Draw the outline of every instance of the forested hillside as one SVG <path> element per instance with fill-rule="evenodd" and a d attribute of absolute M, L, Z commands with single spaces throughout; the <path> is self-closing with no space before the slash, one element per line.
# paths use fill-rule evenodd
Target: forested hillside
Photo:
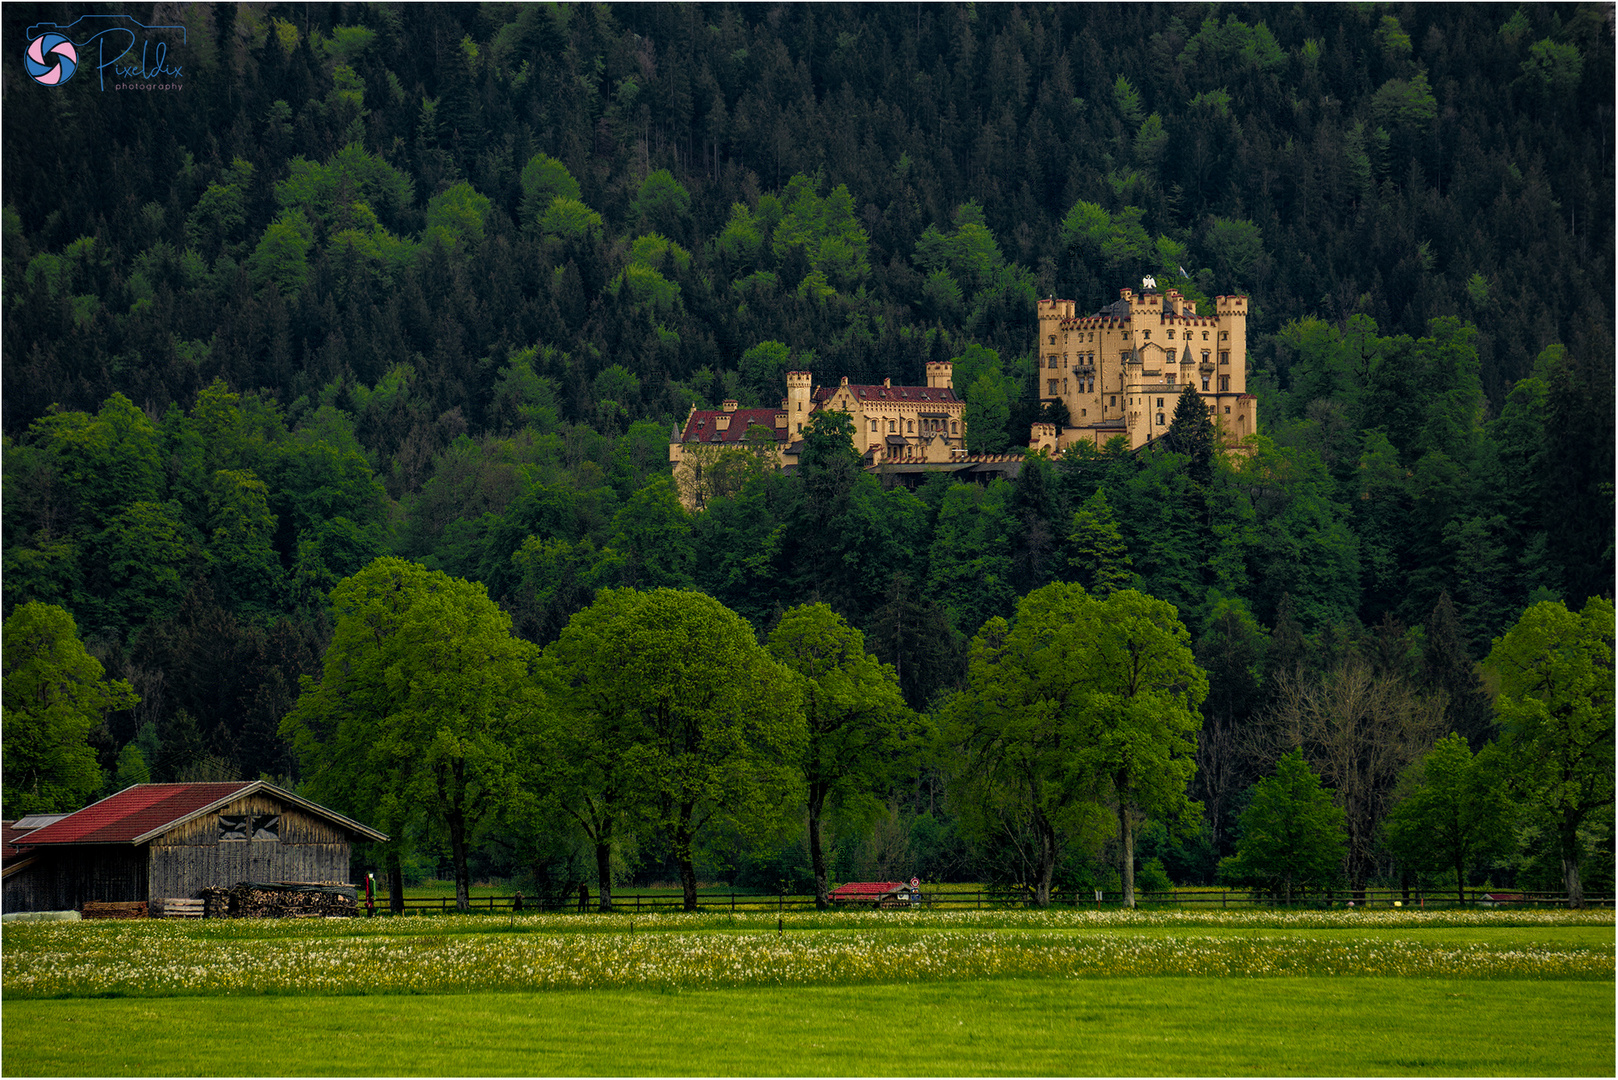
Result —
<path fill-rule="evenodd" d="M 17 62 L 3 64 L 4 613 L 35 600 L 70 611 L 89 652 L 140 696 L 90 735 L 109 791 L 138 778 L 302 777 L 281 726 L 332 639 L 331 590 L 384 554 L 484 584 L 523 638 L 545 647 L 603 588 L 668 586 L 703 590 L 767 635 L 796 604 L 825 601 L 895 670 L 907 706 L 927 716 L 966 680 L 969 639 L 1050 581 L 1138 590 L 1174 605 L 1209 680 L 1191 795 L 1205 807 L 1200 835 L 1145 834 L 1142 850 L 1183 878 L 1210 878 L 1252 786 L 1293 742 L 1311 701 L 1370 677 L 1419 723 L 1364 821 L 1362 866 L 1392 872 L 1374 832 L 1400 770 L 1451 729 L 1481 748 L 1494 729 L 1476 663 L 1533 602 L 1613 596 L 1614 55 L 1610 5 L 518 5 L 159 5 L 153 21 L 185 24 L 178 91 L 101 91 L 89 70 L 59 88 L 36 85 Z M 1245 293 L 1262 431 L 1243 455 L 1220 455 L 1189 417 L 1158 447 L 1027 461 L 1016 484 L 895 488 L 860 471 L 832 424 L 818 427 L 794 476 L 741 467 L 701 515 L 682 511 L 668 474 L 668 433 L 693 404 L 774 404 L 787 368 L 810 368 L 818 381 L 923 382 L 926 361 L 954 360 L 976 450 L 1015 449 L 1041 410 L 1033 372 L 1036 298 L 1055 294 L 1095 311 L 1148 273 L 1194 299 Z M 927 873 L 1017 876 L 1016 856 L 968 847 L 945 802 L 946 765 L 922 755 L 842 841 L 843 868 L 876 868 L 899 845 Z M 3 27 L 16 48 L 55 5 L 6 4 Z M 522 860 L 496 827 L 477 856 L 498 869 Z"/>

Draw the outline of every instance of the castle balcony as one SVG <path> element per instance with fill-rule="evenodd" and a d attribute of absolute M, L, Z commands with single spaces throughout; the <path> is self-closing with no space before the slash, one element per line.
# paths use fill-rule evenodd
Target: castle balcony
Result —
<path fill-rule="evenodd" d="M 1210 361 L 1202 361 L 1199 365 L 1199 370 L 1204 373 L 1212 373 L 1215 369 L 1214 363 Z"/>

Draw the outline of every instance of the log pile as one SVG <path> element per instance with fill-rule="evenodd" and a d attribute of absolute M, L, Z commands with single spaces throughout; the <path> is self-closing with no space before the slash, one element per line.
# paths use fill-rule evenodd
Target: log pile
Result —
<path fill-rule="evenodd" d="M 85 919 L 142 919 L 147 917 L 147 905 L 146 901 L 124 902 L 102 902 L 86 901 L 83 906 L 81 917 Z"/>
<path fill-rule="evenodd" d="M 230 917 L 261 918 L 289 917 L 294 918 L 345 917 L 357 915 L 356 888 L 341 883 L 309 882 L 267 883 L 240 882 L 229 890 L 204 889 L 205 909 L 210 913 L 220 905 L 218 897 L 208 895 L 223 893 L 225 912 Z"/>
<path fill-rule="evenodd" d="M 201 890 L 201 896 L 204 907 L 203 913 L 205 918 L 225 918 L 231 915 L 230 906 L 231 890 L 221 887 L 206 887 Z"/>

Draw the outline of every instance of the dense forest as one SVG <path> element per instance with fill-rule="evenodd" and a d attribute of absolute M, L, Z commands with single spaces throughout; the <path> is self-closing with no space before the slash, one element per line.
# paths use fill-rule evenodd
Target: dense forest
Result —
<path fill-rule="evenodd" d="M 1410 773 L 1448 731 L 1481 752 L 1498 731 L 1480 661 L 1533 604 L 1613 597 L 1614 66 L 1610 5 L 530 5 L 167 4 L 138 14 L 187 28 L 172 91 L 101 90 L 90 72 L 54 88 L 3 65 L 4 613 L 35 601 L 67 610 L 90 656 L 133 689 L 91 734 L 103 792 L 139 779 L 308 778 L 284 726 L 334 640 L 333 590 L 385 555 L 485 586 L 519 639 L 544 648 L 609 588 L 700 590 L 767 639 L 798 604 L 824 602 L 888 665 L 922 732 L 967 688 L 972 637 L 1051 582 L 1134 589 L 1172 605 L 1208 682 L 1190 787 L 1201 824 L 1146 822 L 1136 861 L 1178 881 L 1211 881 L 1259 782 L 1297 745 L 1330 783 L 1330 739 L 1308 733 L 1332 698 L 1369 684 L 1400 728 L 1364 736 L 1393 746 L 1349 827 L 1353 881 L 1409 876 L 1380 826 Z M 788 366 L 835 380 L 920 383 L 928 360 L 953 360 L 994 393 L 966 401 L 974 450 L 1014 451 L 1037 416 L 1035 298 L 1060 295 L 1094 311 L 1149 273 L 1193 298 L 1250 295 L 1249 360 L 1263 428 L 1242 453 L 1222 454 L 1189 417 L 1153 448 L 1027 459 L 1016 483 L 895 487 L 857 469 L 824 424 L 794 474 L 742 467 L 700 515 L 682 510 L 668 473 L 668 432 L 695 405 L 774 403 Z M 1027 880 L 1017 845 L 972 838 L 940 743 L 883 772 L 876 804 L 830 832 L 836 874 Z M 469 842 L 478 873 L 590 878 L 588 844 L 528 849 L 499 815 Z M 696 854 L 704 875 L 772 885 L 811 872 L 803 839 L 743 851 L 715 833 Z M 1531 823 L 1472 875 L 1560 883 Z M 1611 888 L 1611 781 L 1583 830 L 1589 881 Z M 420 874 L 452 847 L 439 825 L 407 821 Z M 625 842 L 620 875 L 669 878 L 675 863 Z M 57 17 L 54 5 L 6 4 L 7 39 Z M 1117 861 L 1078 856 L 1056 872 L 1070 885 Z"/>

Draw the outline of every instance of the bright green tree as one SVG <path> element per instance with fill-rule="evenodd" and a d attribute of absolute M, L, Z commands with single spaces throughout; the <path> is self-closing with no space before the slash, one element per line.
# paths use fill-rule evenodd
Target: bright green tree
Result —
<path fill-rule="evenodd" d="M 1120 589 L 1127 587 L 1132 579 L 1131 560 L 1115 516 L 1106 498 L 1104 489 L 1098 488 L 1073 516 L 1071 531 L 1068 538 L 1071 552 L 1068 561 L 1074 577 L 1092 593 L 1103 598 Z"/>
<path fill-rule="evenodd" d="M 1463 736 L 1452 732 L 1406 771 L 1410 794 L 1391 811 L 1384 825 L 1387 844 L 1397 858 L 1415 870 L 1454 871 L 1459 899 L 1464 902 L 1465 872 L 1481 855 L 1504 847 L 1510 836 L 1510 801 L 1503 782 L 1493 767 L 1495 755 L 1487 750 L 1475 757 Z"/>
<path fill-rule="evenodd" d="M 1118 828 L 1125 905 L 1134 906 L 1133 843 L 1135 820 L 1145 814 L 1175 825 L 1189 822 L 1200 809 L 1186 797 L 1206 680 L 1192 659 L 1188 635 L 1170 605 L 1127 589 L 1100 601 L 1073 584 L 1052 584 L 1025 596 L 1012 620 L 991 619 L 973 641 L 966 688 L 945 711 L 945 743 L 953 749 L 952 790 L 966 827 L 981 837 L 997 832 L 1030 835 L 1037 849 L 1030 853 L 1036 901 L 1048 904 L 1053 869 L 1067 845 L 1105 835 L 1109 816 Z"/>
<path fill-rule="evenodd" d="M 1534 811 L 1551 821 L 1570 907 L 1583 907 L 1579 829 L 1594 813 L 1614 804 L 1614 610 L 1612 600 L 1593 596 L 1577 614 L 1559 602 L 1545 601 L 1530 607 L 1507 633 L 1497 640 L 1483 666 L 1499 681 L 1495 708 L 1502 727 L 1501 749 Z"/>
<path fill-rule="evenodd" d="M 547 653 L 551 676 L 568 689 L 558 709 L 565 731 L 559 744 L 577 759 L 574 817 L 590 831 L 599 851 L 612 842 L 616 825 L 624 817 L 650 822 L 665 834 L 679 866 L 686 910 L 696 910 L 695 847 L 704 830 L 720 825 L 744 843 L 775 837 L 799 804 L 801 784 L 797 767 L 806 739 L 797 685 L 757 642 L 752 629 L 733 612 L 703 594 L 665 589 L 645 591 L 603 589 L 592 606 L 576 615 Z"/>
<path fill-rule="evenodd" d="M 539 650 L 510 634 L 510 617 L 490 600 L 485 588 L 399 559 L 382 557 L 338 585 L 331 593 L 335 627 L 318 683 L 305 676 L 299 702 L 281 725 L 282 736 L 292 741 L 315 797 L 337 807 L 379 815 L 388 829 L 397 834 L 414 821 L 428 821 L 447 830 L 455 872 L 458 909 L 467 910 L 470 884 L 468 858 L 473 832 L 500 807 L 523 777 L 540 710 L 530 672 Z"/>
<path fill-rule="evenodd" d="M 1344 810 L 1334 805 L 1330 793 L 1322 787 L 1319 776 L 1305 762 L 1301 751 L 1294 749 L 1279 760 L 1274 773 L 1254 786 L 1251 804 L 1240 816 L 1237 854 L 1220 861 L 1220 879 L 1236 884 L 1255 884 L 1290 898 L 1294 890 L 1328 886 L 1341 876 L 1347 841 Z"/>
<path fill-rule="evenodd" d="M 60 607 L 31 601 L 18 607 L 4 622 L 0 646 L 3 650 L 3 744 L 3 813 L 7 820 L 30 814 L 78 810 L 100 786 L 103 777 L 88 737 L 103 721 L 107 713 L 132 707 L 139 701 L 128 682 L 105 680 L 103 666 L 83 649 L 72 616 Z"/>
<path fill-rule="evenodd" d="M 789 609 L 770 635 L 768 649 L 776 661 L 799 677 L 808 744 L 800 763 L 807 794 L 808 832 L 817 907 L 827 907 L 828 873 L 822 824 L 828 811 L 836 812 L 843 825 L 852 828 L 875 817 L 884 809 L 879 797 L 903 754 L 912 716 L 901 695 L 895 672 L 865 651 L 864 637 L 823 603 Z"/>

